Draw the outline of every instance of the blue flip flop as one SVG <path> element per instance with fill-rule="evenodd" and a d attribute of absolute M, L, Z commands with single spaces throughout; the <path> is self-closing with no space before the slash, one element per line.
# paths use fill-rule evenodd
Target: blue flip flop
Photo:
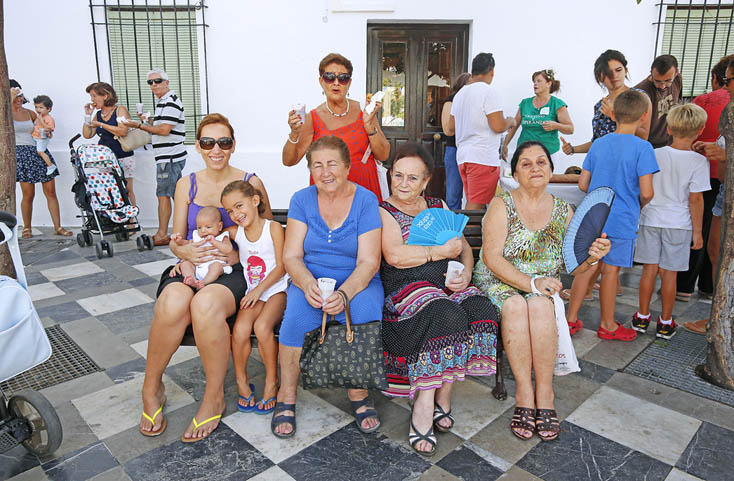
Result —
<path fill-rule="evenodd" d="M 255 410 L 254 408 L 255 413 L 259 415 L 263 415 L 271 413 L 275 408 L 275 405 L 272 407 L 268 409 L 260 409 L 258 405 L 260 404 L 264 406 L 269 403 L 277 399 L 276 398 L 275 396 L 267 400 L 263 399 L 258 403 L 255 406 Z"/>
<path fill-rule="evenodd" d="M 249 384 L 250 389 L 252 394 L 249 397 L 245 397 L 239 394 L 239 398 L 243 400 L 248 404 L 253 400 L 255 395 L 254 389 L 254 384 Z M 257 404 L 250 406 L 243 406 L 238 401 L 237 407 L 240 412 L 251 412 L 255 410 Z"/>

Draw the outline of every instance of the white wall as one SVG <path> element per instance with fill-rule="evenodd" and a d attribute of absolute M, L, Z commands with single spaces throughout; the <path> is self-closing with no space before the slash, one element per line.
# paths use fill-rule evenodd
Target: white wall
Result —
<path fill-rule="evenodd" d="M 281 165 L 280 153 L 288 131 L 287 113 L 294 102 L 305 102 L 309 109 L 323 101 L 317 79 L 317 63 L 326 54 L 334 50 L 350 58 L 356 68 L 350 97 L 363 100 L 365 89 L 367 20 L 471 20 L 469 58 L 481 51 L 493 52 L 497 63 L 494 83 L 501 92 L 507 115 L 513 115 L 521 99 L 532 95 L 531 73 L 542 68 L 554 68 L 563 86 L 559 95 L 566 101 L 577 131 L 566 139 L 578 144 L 591 138 L 592 106 L 604 93 L 593 79 L 593 62 L 602 51 L 612 48 L 622 51 L 628 59 L 632 85 L 646 76 L 654 54 L 657 13 L 655 2 L 563 0 L 528 0 L 508 2 L 421 0 L 396 0 L 394 12 L 331 12 L 329 0 L 273 1 L 209 0 L 206 12 L 210 110 L 228 115 L 235 128 L 238 142 L 234 165 L 256 173 L 263 179 L 275 208 L 287 208 L 291 193 L 307 184 L 307 171 L 303 163 L 289 169 Z M 64 225 L 78 225 L 77 210 L 69 190 L 73 180 L 66 143 L 82 127 L 82 107 L 89 99 L 83 88 L 97 79 L 88 0 L 5 1 L 5 41 L 10 76 L 21 83 L 27 96 L 45 93 L 53 98 L 57 130 L 49 148 L 61 166 L 57 184 Z M 145 225 L 156 225 L 156 214 L 154 166 L 149 153 L 138 154 L 134 188 L 141 211 L 140 221 Z M 34 208 L 34 225 L 50 225 L 50 219 L 39 186 Z M 191 149 L 186 172 L 203 168 L 199 156 Z M 46 27 L 38 34 L 38 25 Z"/>

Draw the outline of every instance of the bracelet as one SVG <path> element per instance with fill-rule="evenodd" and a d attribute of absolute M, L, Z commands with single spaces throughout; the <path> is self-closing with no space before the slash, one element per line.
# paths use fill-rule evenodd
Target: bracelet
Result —
<path fill-rule="evenodd" d="M 369 136 L 372 136 L 376 134 L 377 134 L 378 130 L 377 126 L 374 131 L 370 133 L 368 131 L 367 135 Z"/>
<path fill-rule="evenodd" d="M 429 255 L 429 262 L 431 262 L 433 261 L 432 254 L 430 248 L 432 247 L 428 246 L 427 249 L 427 251 Z"/>
<path fill-rule="evenodd" d="M 429 254 L 428 247 L 424 247 L 424 255 L 425 253 L 426 262 L 430 262 L 429 258 Z"/>
<path fill-rule="evenodd" d="M 530 281 L 531 291 L 533 294 L 542 295 L 542 294 L 537 288 L 535 284 L 535 280 L 543 277 L 545 276 L 533 276 Z"/>
<path fill-rule="evenodd" d="M 571 153 L 571 155 L 575 154 L 575 150 L 573 145 L 570 145 Z"/>
<path fill-rule="evenodd" d="M 598 264 L 599 260 L 599 259 L 593 262 L 589 262 L 589 258 L 588 258 L 583 262 L 587 263 L 590 266 L 594 266 Z"/>
<path fill-rule="evenodd" d="M 290 133 L 287 137 L 287 141 L 292 144 L 298 144 L 299 140 L 300 140 L 300 136 L 299 135 L 295 142 L 290 139 Z"/>

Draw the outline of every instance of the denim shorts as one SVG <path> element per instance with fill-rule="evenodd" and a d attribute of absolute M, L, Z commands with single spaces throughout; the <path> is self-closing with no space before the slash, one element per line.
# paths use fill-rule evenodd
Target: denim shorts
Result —
<path fill-rule="evenodd" d="M 182 177 L 182 172 L 185 166 L 186 162 L 184 159 L 183 161 L 173 162 L 156 163 L 156 182 L 157 180 L 156 193 L 156 197 L 173 197 L 174 195 L 177 181 Z"/>
<path fill-rule="evenodd" d="M 722 183 L 719 188 L 719 192 L 715 200 L 715 203 L 712 209 L 713 216 L 721 217 L 723 212 L 724 200 L 725 193 L 724 192 L 724 184 Z"/>

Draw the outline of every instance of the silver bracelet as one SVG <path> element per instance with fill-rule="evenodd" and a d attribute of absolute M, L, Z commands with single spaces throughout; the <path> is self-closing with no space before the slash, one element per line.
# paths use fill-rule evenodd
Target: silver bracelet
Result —
<path fill-rule="evenodd" d="M 293 141 L 290 139 L 290 135 L 287 136 L 287 141 L 292 144 L 298 144 L 298 143 L 300 139 L 300 135 L 296 140 L 297 141 Z"/>

